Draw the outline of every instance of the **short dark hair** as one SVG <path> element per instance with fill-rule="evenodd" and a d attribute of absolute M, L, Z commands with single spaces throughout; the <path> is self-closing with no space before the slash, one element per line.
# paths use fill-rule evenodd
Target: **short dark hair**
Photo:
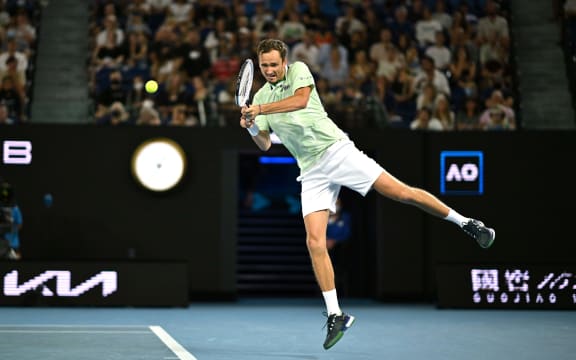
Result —
<path fill-rule="evenodd" d="M 282 59 L 287 59 L 288 47 L 283 41 L 275 39 L 264 39 L 258 44 L 257 49 L 257 54 L 259 55 L 263 53 L 267 53 L 276 50 L 279 52 Z"/>

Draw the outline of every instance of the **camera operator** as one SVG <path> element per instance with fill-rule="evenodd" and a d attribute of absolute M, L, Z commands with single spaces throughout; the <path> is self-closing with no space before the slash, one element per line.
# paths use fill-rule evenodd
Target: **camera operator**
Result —
<path fill-rule="evenodd" d="M 10 259 L 17 260 L 21 258 L 20 247 L 19 232 L 22 227 L 23 221 L 23 216 L 15 200 L 13 187 L 7 182 L 0 180 L 0 259 Z"/>

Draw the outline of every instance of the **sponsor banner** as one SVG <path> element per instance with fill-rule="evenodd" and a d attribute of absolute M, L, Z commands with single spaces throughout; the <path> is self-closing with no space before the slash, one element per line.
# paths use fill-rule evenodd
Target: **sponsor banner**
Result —
<path fill-rule="evenodd" d="M 187 280 L 187 267 L 185 263 L 179 262 L 46 262 L 21 261 L 5 261 L 0 263 L 0 305 L 68 305 L 117 306 L 121 305 L 134 306 L 187 306 L 188 301 Z"/>
<path fill-rule="evenodd" d="M 567 265 L 523 265 L 508 264 L 504 265 L 440 265 L 437 272 L 438 304 L 442 307 L 493 308 L 540 308 L 563 309 L 576 309 L 576 264 Z"/>

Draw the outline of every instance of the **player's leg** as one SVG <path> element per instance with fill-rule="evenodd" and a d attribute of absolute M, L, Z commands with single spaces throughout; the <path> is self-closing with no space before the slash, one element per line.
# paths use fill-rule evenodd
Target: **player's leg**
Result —
<path fill-rule="evenodd" d="M 310 255 L 315 276 L 322 293 L 328 291 L 335 289 L 335 284 L 333 267 L 328 252 L 326 245 L 326 232 L 329 214 L 327 209 L 310 213 L 304 217 L 304 221 L 306 232 L 306 244 Z M 333 309 L 338 311 L 341 309 Z"/>
<path fill-rule="evenodd" d="M 344 333 L 354 322 L 354 317 L 348 314 L 342 312 L 339 306 L 335 284 L 334 270 L 332 264 L 326 245 L 326 231 L 329 214 L 329 210 L 321 210 L 305 215 L 304 220 L 307 236 L 307 245 L 311 259 L 315 275 L 325 301 L 327 310 L 327 335 L 323 345 L 324 349 L 328 349 L 335 345 L 342 337 Z"/>
<path fill-rule="evenodd" d="M 313 170 L 308 172 L 302 179 L 302 208 L 306 233 L 306 241 L 316 279 L 321 290 L 326 306 L 327 321 L 326 325 L 327 333 L 323 346 L 328 349 L 335 345 L 354 321 L 354 317 L 341 311 L 338 301 L 333 267 L 326 244 L 326 234 L 329 215 L 329 211 L 334 211 L 338 194 L 340 190 L 340 186 L 332 184 L 322 171 L 322 163 Z"/>
<path fill-rule="evenodd" d="M 456 211 L 449 207 L 434 195 L 423 189 L 407 185 L 384 170 L 374 183 L 373 188 L 379 193 L 391 199 L 407 204 L 415 206 L 432 215 L 455 223 L 476 240 L 481 247 L 486 248 L 491 246 L 495 238 L 495 231 L 487 227 L 480 221 L 462 216 Z"/>

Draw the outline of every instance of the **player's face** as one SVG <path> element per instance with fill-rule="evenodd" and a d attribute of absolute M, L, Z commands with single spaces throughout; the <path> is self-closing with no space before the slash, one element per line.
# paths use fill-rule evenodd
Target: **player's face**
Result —
<path fill-rule="evenodd" d="M 283 79 L 285 75 L 286 61 L 281 58 L 279 51 L 275 50 L 265 53 L 261 53 L 259 56 L 259 65 L 261 72 L 267 81 L 271 83 L 275 83 Z"/>

